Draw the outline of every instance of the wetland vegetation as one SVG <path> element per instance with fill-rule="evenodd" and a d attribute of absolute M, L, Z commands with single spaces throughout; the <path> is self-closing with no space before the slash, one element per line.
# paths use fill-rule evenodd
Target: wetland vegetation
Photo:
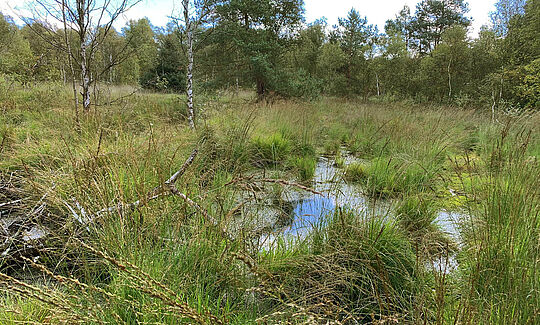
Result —
<path fill-rule="evenodd" d="M 196 132 L 189 130 L 172 94 L 139 93 L 87 116 L 78 130 L 70 108 L 69 90 L 53 83 L 32 89 L 16 88 L 2 108 L 2 214 L 26 225 L 20 230 L 29 233 L 37 225 L 44 233 L 2 246 L 8 252 L 2 263 L 2 281 L 14 281 L 2 299 L 1 322 L 152 322 L 175 323 L 180 319 L 231 323 L 324 321 L 398 322 L 533 323 L 538 319 L 538 244 L 540 115 L 498 116 L 496 124 L 481 111 L 434 106 L 428 107 L 403 103 L 376 103 L 328 98 L 312 102 L 279 101 L 271 106 L 259 104 L 244 96 L 201 97 L 205 109 L 201 126 Z M 148 195 L 180 168 L 196 147 L 199 154 L 175 183 L 176 188 L 196 205 L 174 194 L 152 199 Z M 32 221 L 21 218 L 28 213 L 35 213 Z M 142 203 L 129 209 L 128 205 L 138 200 Z M 106 207 L 118 207 L 99 214 Z M 8 219 L 1 219 L 8 231 Z"/>
<path fill-rule="evenodd" d="M 303 0 L 183 0 L 164 26 L 156 27 L 146 18 L 119 24 L 133 6 L 151 5 L 131 0 L 29 0 L 30 11 L 20 10 L 15 20 L 0 12 L 0 324 L 540 324 L 540 319 L 540 0 L 497 0 L 489 24 L 471 38 L 467 3 L 462 0 L 420 0 L 413 11 L 407 6 L 385 24 L 383 33 L 353 8 L 331 28 L 325 18 L 306 24 Z"/>

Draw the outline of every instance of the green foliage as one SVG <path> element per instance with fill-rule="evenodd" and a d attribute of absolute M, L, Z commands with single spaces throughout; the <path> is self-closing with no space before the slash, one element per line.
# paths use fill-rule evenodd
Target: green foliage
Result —
<path fill-rule="evenodd" d="M 480 184 L 478 191 L 485 194 L 484 199 L 476 205 L 470 205 L 474 212 L 465 223 L 470 225 L 465 232 L 465 247 L 461 266 L 471 287 L 469 302 L 478 312 L 475 321 L 494 323 L 534 323 L 538 321 L 537 308 L 540 298 L 535 289 L 540 286 L 537 261 L 540 255 L 540 249 L 538 241 L 538 231 L 540 224 L 538 213 L 540 204 L 538 195 L 540 170 L 537 162 L 525 159 L 528 140 L 517 135 L 514 139 L 504 138 L 500 141 L 514 143 L 509 147 L 502 144 L 492 148 L 488 156 L 507 157 L 497 170 L 489 173 L 489 180 Z"/>
<path fill-rule="evenodd" d="M 137 21 L 132 20 L 128 22 L 127 26 L 122 29 L 130 48 L 135 53 L 134 57 L 136 59 L 139 70 L 136 75 L 140 79 L 140 83 L 144 86 L 149 85 L 153 77 L 154 71 L 158 61 L 158 48 L 154 38 L 156 37 L 149 20 L 146 17 Z M 160 43 L 159 44 L 161 48 L 159 50 L 163 51 L 162 47 L 168 44 Z M 160 59 L 163 60 L 164 56 Z"/>
<path fill-rule="evenodd" d="M 400 225 L 407 231 L 412 233 L 433 230 L 433 222 L 436 217 L 437 209 L 432 198 L 416 196 L 410 196 L 403 199 L 396 209 L 396 213 L 398 216 Z"/>
<path fill-rule="evenodd" d="M 253 152 L 254 152 L 256 161 L 264 165 L 270 165 L 275 166 L 285 161 L 291 149 L 291 145 L 290 141 L 285 138 L 279 133 L 275 133 L 271 135 L 266 137 L 261 136 L 254 139 L 253 144 Z"/>
<path fill-rule="evenodd" d="M 483 27 L 477 39 L 469 40 L 466 29 L 470 22 L 467 3 L 462 0 L 425 0 L 418 3 L 414 14 L 406 5 L 394 19 L 387 20 L 384 35 L 354 8 L 332 28 L 322 19 L 303 26 L 304 3 L 298 0 L 262 1 L 227 0 L 212 2 L 215 9 L 211 24 L 200 24 L 194 32 L 195 59 L 194 84 L 196 90 L 211 91 L 255 89 L 259 100 L 266 98 L 271 104 L 277 98 L 299 98 L 312 101 L 322 95 L 369 99 L 387 102 L 401 100 L 441 103 L 462 107 L 470 106 L 491 108 L 498 113 L 511 109 L 537 108 L 537 54 L 540 50 L 538 33 L 539 11 L 538 1 L 502 0 L 497 4 L 495 30 Z M 185 89 L 186 62 L 184 28 L 171 22 L 164 29 L 156 29 L 147 18 L 127 23 L 120 34 L 112 29 L 96 48 L 92 72 L 100 82 L 136 85 L 155 90 L 180 92 Z M 63 30 L 49 31 L 37 21 L 21 30 L 8 18 L 3 16 L 0 31 L 4 45 L 0 46 L 0 73 L 9 74 L 12 79 L 26 83 L 31 80 L 68 81 L 72 74 L 64 51 L 59 46 L 51 47 L 49 41 L 63 45 Z M 77 49 L 79 40 L 72 31 L 68 36 L 72 47 Z M 75 66 L 75 78 L 80 74 L 79 67 Z M 111 69 L 106 68 L 117 60 Z M 223 49 L 229 54 L 223 57 Z"/>
<path fill-rule="evenodd" d="M 490 12 L 490 18 L 493 25 L 493 28 L 496 33 L 501 36 L 506 36 L 508 32 L 509 26 L 513 17 L 517 15 L 523 15 L 525 5 L 527 1 L 525 0 L 498 0 L 495 4 L 496 11 Z"/>
<path fill-rule="evenodd" d="M 147 87 L 162 91 L 170 89 L 177 92 L 185 90 L 186 84 L 185 68 L 187 60 L 181 47 L 180 37 L 180 31 L 175 27 L 169 26 L 168 32 L 157 36 L 158 43 L 157 54 L 157 64 L 145 73 L 141 75 L 141 82 Z"/>
<path fill-rule="evenodd" d="M 416 272 L 414 253 L 408 241 L 396 225 L 385 222 L 380 219 L 356 215 L 352 212 L 344 211 L 333 214 L 305 240 L 310 244 L 307 250 L 303 244 L 286 252 L 277 251 L 273 254 L 263 258 L 263 264 L 272 276 L 272 281 L 282 289 L 287 299 L 285 303 L 292 301 L 298 304 L 311 306 L 323 303 L 325 307 L 321 314 L 326 313 L 336 320 L 340 320 L 346 317 L 367 321 L 374 316 L 378 318 L 402 313 L 413 308 L 415 294 L 422 280 Z M 333 309 L 338 306 L 344 313 Z"/>
<path fill-rule="evenodd" d="M 48 317 L 50 317 L 50 311 L 44 304 L 40 303 L 38 299 L 26 299 L 16 295 L 9 294 L 1 297 L 0 300 L 0 305 L 6 307 L 11 306 L 17 309 L 13 310 L 9 310 L 8 308 L 4 308 L 0 313 L 0 321 L 6 325 L 13 325 L 23 323 L 34 323 L 32 322 L 41 323 L 46 322 Z"/>
<path fill-rule="evenodd" d="M 321 48 L 320 60 L 317 63 L 317 69 L 324 78 L 323 87 L 322 89 L 325 93 L 335 95 L 346 95 L 346 89 L 347 81 L 345 76 L 342 72 L 346 68 L 347 62 L 347 58 L 345 53 L 337 43 L 325 43 Z"/>
<path fill-rule="evenodd" d="M 205 108 L 206 125 L 190 132 L 179 106 L 183 99 L 171 94 L 141 92 L 119 102 L 103 104 L 96 114 L 81 116 L 80 130 L 72 117 L 71 87 L 54 83 L 39 83 L 30 89 L 10 80 L 0 84 L 0 168 L 8 178 L 18 175 L 29 182 L 20 189 L 31 210 L 42 200 L 53 219 L 46 227 L 60 226 L 49 249 L 41 251 L 38 263 L 65 277 L 62 284 L 26 282 L 40 288 L 21 298 L 12 292 L 13 281 L 7 280 L 9 293 L 1 297 L 0 323 L 91 323 L 97 319 L 115 323 L 191 323 L 173 304 L 184 303 L 206 319 L 209 313 L 231 324 L 251 323 L 264 316 L 268 323 L 299 323 L 311 317 L 327 320 L 367 322 L 398 319 L 402 323 L 537 323 L 538 247 L 539 114 L 533 112 L 521 117 L 508 116 L 493 124 L 490 115 L 478 110 L 377 102 L 365 103 L 325 97 L 313 102 L 279 101 L 270 106 L 255 104 L 241 96 L 202 97 L 199 104 Z M 361 184 L 346 184 L 369 194 L 398 197 L 400 202 L 375 200 L 384 211 L 367 203 L 363 214 L 338 209 L 316 221 L 314 231 L 307 230 L 296 237 L 279 237 L 275 245 L 253 246 L 257 237 L 236 223 L 245 217 L 245 184 L 259 203 L 267 195 L 281 198 L 287 191 L 281 185 L 267 186 L 248 182 L 251 175 L 289 180 L 310 179 L 319 154 L 328 145 L 340 165 Z M 140 200 L 179 169 L 196 146 L 200 153 L 175 186 L 215 220 L 220 227 L 179 196 L 162 196 L 142 203 L 136 210 L 124 209 L 101 215 L 98 223 L 80 226 L 66 207 L 74 196 L 87 213 Z M 431 258 L 445 255 L 454 246 L 433 221 L 441 205 L 465 210 L 456 220 L 460 233 L 455 268 L 443 273 Z M 339 146 L 359 143 L 357 154 L 366 160 L 362 167 L 345 163 L 345 150 Z M 106 252 L 114 263 L 74 241 L 78 237 L 99 252 Z M 120 97 L 130 94 L 132 88 L 115 86 L 111 93 Z M 261 288 L 265 294 L 252 294 L 247 288 Z M 224 227 L 235 239 L 230 241 L 222 233 Z M 37 298 L 56 299 L 38 302 Z M 94 303 L 104 301 L 100 309 Z"/>
<path fill-rule="evenodd" d="M 258 96 L 262 98 L 270 91 L 280 91 L 274 87 L 278 80 L 275 74 L 279 70 L 278 61 L 283 51 L 288 39 L 280 32 L 284 29 L 295 30 L 302 20 L 303 6 L 303 1 L 297 0 L 261 1 L 247 0 L 230 0 L 218 6 L 216 11 L 222 20 L 217 28 L 218 42 L 224 45 L 232 37 L 233 45 L 239 49 L 238 54 L 248 64 L 243 69 L 248 69 L 248 74 L 256 86 Z"/>
<path fill-rule="evenodd" d="M 522 82 L 518 89 L 520 100 L 526 108 L 540 108 L 540 58 L 533 61 L 529 64 L 523 67 L 524 73 Z"/>
<path fill-rule="evenodd" d="M 34 58 L 30 48 L 30 45 L 26 39 L 24 39 L 22 34 L 10 17 L 7 17 L 0 13 L 0 74 L 9 74 L 21 81 L 26 81 L 30 74 L 30 69 Z"/>
<path fill-rule="evenodd" d="M 294 169 L 296 169 L 298 172 L 299 177 L 301 181 L 308 181 L 312 179 L 315 174 L 315 170 L 317 162 L 318 161 L 314 158 L 310 157 L 296 157 L 298 158 L 294 158 L 292 165 Z"/>
<path fill-rule="evenodd" d="M 419 162 L 415 161 L 404 161 L 398 158 L 386 158 L 380 157 L 373 160 L 366 168 L 365 172 L 366 176 L 362 180 L 368 192 L 372 195 L 393 196 L 413 192 L 425 191 L 434 185 L 435 177 L 439 166 L 435 165 L 423 165 Z"/>
<path fill-rule="evenodd" d="M 344 176 L 346 180 L 355 182 L 359 182 L 363 180 L 367 177 L 366 165 L 362 163 L 351 163 L 345 167 Z M 336 162 L 337 164 L 337 159 Z"/>
<path fill-rule="evenodd" d="M 441 42 L 443 38 L 443 33 L 449 28 L 455 25 L 465 27 L 469 25 L 470 21 L 465 15 L 468 11 L 468 4 L 463 0 L 451 0 L 447 1 L 435 0 L 424 0 L 417 4 L 416 9 L 415 17 L 413 17 L 409 24 L 408 29 L 412 32 L 413 38 L 412 46 L 417 49 L 420 53 L 425 54 L 430 52 L 436 48 Z"/>

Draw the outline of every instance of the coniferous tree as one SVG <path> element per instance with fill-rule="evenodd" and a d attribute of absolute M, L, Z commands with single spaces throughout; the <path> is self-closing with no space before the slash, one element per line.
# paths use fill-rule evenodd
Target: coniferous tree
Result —
<path fill-rule="evenodd" d="M 278 78 L 279 70 L 279 62 L 288 43 L 298 30 L 303 19 L 303 0 L 279 0 L 275 1 L 265 0 L 260 1 L 250 0 L 230 0 L 218 7 L 220 41 L 226 45 L 230 39 L 233 45 L 238 48 L 244 62 L 243 68 L 247 71 L 256 86 L 258 98 L 262 99 L 270 91 L 286 92 L 287 86 L 282 79 Z"/>
<path fill-rule="evenodd" d="M 417 4 L 415 15 L 410 22 L 410 28 L 412 32 L 412 48 L 422 55 L 430 52 L 435 49 L 438 44 L 442 41 L 442 36 L 445 30 L 455 25 L 467 27 L 470 23 L 470 19 L 465 16 L 468 11 L 467 3 L 462 0 L 424 0 Z"/>

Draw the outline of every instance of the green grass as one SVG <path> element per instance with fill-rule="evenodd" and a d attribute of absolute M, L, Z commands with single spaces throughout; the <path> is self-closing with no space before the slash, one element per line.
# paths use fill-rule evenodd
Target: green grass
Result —
<path fill-rule="evenodd" d="M 433 230 L 433 223 L 436 217 L 437 208 L 433 199 L 426 197 L 412 196 L 403 199 L 401 203 L 397 206 L 396 212 L 399 217 L 399 221 L 406 231 L 413 233 L 421 231 L 426 231 Z"/>
<path fill-rule="evenodd" d="M 412 192 L 417 193 L 427 191 L 435 186 L 436 178 L 439 166 L 435 165 L 425 167 L 420 162 L 405 160 L 399 157 L 386 158 L 384 157 L 379 157 L 366 164 L 353 164 L 346 167 L 345 172 L 345 178 L 363 184 L 366 192 L 373 196 L 380 196 L 384 197 L 397 196 Z"/>
<path fill-rule="evenodd" d="M 300 244 L 293 249 L 278 250 L 262 257 L 261 265 L 266 268 L 271 277 L 265 281 L 271 282 L 266 286 L 279 288 L 281 296 L 287 297 L 286 302 L 304 306 L 321 306 L 317 312 L 333 320 L 343 320 L 350 316 L 357 320 L 368 321 L 379 319 L 389 319 L 396 316 L 402 321 L 411 316 L 405 314 L 414 309 L 414 296 L 424 281 L 416 271 L 416 262 L 413 249 L 408 240 L 395 224 L 386 222 L 381 219 L 358 215 L 349 211 L 341 211 L 327 217 L 326 221 L 318 225 L 316 230 Z"/>
<path fill-rule="evenodd" d="M 51 313 L 45 304 L 41 303 L 36 299 L 27 299 L 14 294 L 9 294 L 3 296 L 0 300 L 0 305 L 4 307 L 0 312 L 0 320 L 2 324 L 9 325 L 32 323 L 45 323 Z"/>
<path fill-rule="evenodd" d="M 276 133 L 266 137 L 261 136 L 254 139 L 253 144 L 253 150 L 258 163 L 265 165 L 275 166 L 284 162 L 291 150 L 291 145 L 290 141 L 286 139 L 280 133 Z"/>
<path fill-rule="evenodd" d="M 315 174 L 315 171 L 317 162 L 315 158 L 309 157 L 298 157 L 293 160 L 292 164 L 293 168 L 297 170 L 300 180 L 305 182 L 311 180 Z"/>
<path fill-rule="evenodd" d="M 367 176 L 368 178 L 367 172 L 367 168 L 365 164 L 361 163 L 352 163 L 346 166 L 345 167 L 344 174 L 344 178 L 348 181 L 358 182 L 363 181 Z M 339 167 L 343 167 L 343 164 L 344 165 L 342 161 L 338 159 L 336 159 L 336 163 Z"/>
<path fill-rule="evenodd" d="M 473 206 L 474 215 L 469 221 L 469 226 L 466 232 L 466 245 L 463 258 L 463 270 L 471 287 L 469 299 L 472 307 L 478 314 L 471 320 L 488 323 L 513 323 L 518 324 L 537 323 L 539 319 L 538 306 L 540 299 L 538 291 L 540 285 L 538 265 L 540 254 L 540 245 L 538 234 L 540 227 L 540 202 L 538 190 L 540 186 L 540 167 L 538 163 L 527 160 L 526 150 L 528 138 L 517 134 L 514 139 L 502 139 L 510 143 L 501 143 L 488 155 L 490 170 L 492 170 L 493 156 L 502 158 L 497 164 L 497 169 L 490 172 L 490 179 L 475 189 L 483 194 L 484 199 Z"/>
<path fill-rule="evenodd" d="M 90 322 L 90 318 L 120 323 L 162 322 L 167 324 L 192 323 L 182 303 L 210 322 L 210 314 L 231 324 L 255 323 L 257 319 L 298 323 L 315 316 L 327 320 L 351 318 L 359 322 L 401 322 L 405 323 L 532 324 L 538 322 L 539 214 L 539 114 L 527 117 L 499 117 L 500 123 L 491 123 L 491 116 L 475 110 L 414 106 L 404 103 L 362 103 L 326 97 L 309 103 L 283 101 L 268 107 L 232 97 L 199 97 L 197 107 L 203 107 L 195 133 L 186 126 L 183 98 L 169 94 L 140 93 L 109 105 L 103 100 L 96 110 L 80 116 L 80 128 L 75 121 L 69 89 L 57 84 L 41 84 L 32 89 L 16 87 L 8 92 L 0 88 L 0 176 L 20 178 L 20 192 L 31 208 L 45 203 L 47 218 L 37 218 L 57 231 L 50 242 L 51 248 L 40 253 L 39 263 L 56 274 L 75 281 L 29 289 L 34 296 L 11 290 L 12 280 L 0 279 L 0 322 Z M 244 212 L 238 199 L 248 195 L 264 200 L 262 184 L 249 184 L 252 175 L 311 184 L 320 153 L 334 156 L 347 181 L 375 198 L 394 199 L 396 208 L 384 216 L 368 209 L 364 215 L 341 210 L 325 218 L 301 241 L 280 240 L 281 244 L 262 253 L 255 249 L 248 229 L 230 229 L 236 240 L 226 240 L 219 229 Z M 88 212 L 141 199 L 178 169 L 196 146 L 200 155 L 175 185 L 218 222 L 218 227 L 179 197 L 169 196 L 153 200 L 134 210 L 109 213 L 87 229 L 74 221 L 65 203 L 73 205 L 73 197 Z M 434 242 L 444 241 L 433 219 L 440 206 L 462 209 L 467 217 L 458 224 L 463 240 L 457 253 L 458 270 L 444 276 L 427 267 Z M 346 165 L 345 150 L 363 161 Z M 275 183 L 269 190 L 280 198 L 285 188 Z M 129 89 L 112 89 L 112 97 L 129 94 Z M 26 273 L 12 275 L 36 284 Z M 73 238 L 81 239 L 96 251 L 81 246 Z M 106 251 L 111 261 L 98 254 Z"/>

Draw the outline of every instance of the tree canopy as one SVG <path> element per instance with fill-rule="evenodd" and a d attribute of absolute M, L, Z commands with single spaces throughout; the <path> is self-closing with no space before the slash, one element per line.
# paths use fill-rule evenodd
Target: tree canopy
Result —
<path fill-rule="evenodd" d="M 499 0 L 491 14 L 492 25 L 483 27 L 476 39 L 469 38 L 468 4 L 463 0 L 422 0 L 413 10 L 406 6 L 386 22 L 383 34 L 360 12 L 353 8 L 341 18 L 336 26 L 329 26 L 324 19 L 309 23 L 305 21 L 303 0 L 222 0 L 212 2 L 212 9 L 202 22 L 193 28 L 194 73 L 194 88 L 207 90 L 248 88 L 255 90 L 260 99 L 270 95 L 309 98 L 325 95 L 368 98 L 373 96 L 485 106 L 510 105 L 514 107 L 538 107 L 538 77 L 540 49 L 540 0 Z M 119 31 L 114 30 L 100 41 L 94 55 L 97 59 L 89 74 L 100 81 L 115 84 L 135 84 L 158 91 L 185 91 L 187 64 L 185 25 L 172 21 L 164 28 L 155 28 L 147 18 L 129 22 Z M 0 73 L 22 82 L 46 80 L 67 81 L 72 74 L 79 79 L 80 66 L 71 71 L 64 55 L 36 32 L 47 27 L 34 20 L 21 29 L 8 17 L 0 14 Z M 47 37 L 62 39 L 64 32 L 60 27 Z M 67 33 L 74 46 L 79 46 L 74 30 Z M 119 61 L 106 73 L 101 73 L 112 61 Z"/>

